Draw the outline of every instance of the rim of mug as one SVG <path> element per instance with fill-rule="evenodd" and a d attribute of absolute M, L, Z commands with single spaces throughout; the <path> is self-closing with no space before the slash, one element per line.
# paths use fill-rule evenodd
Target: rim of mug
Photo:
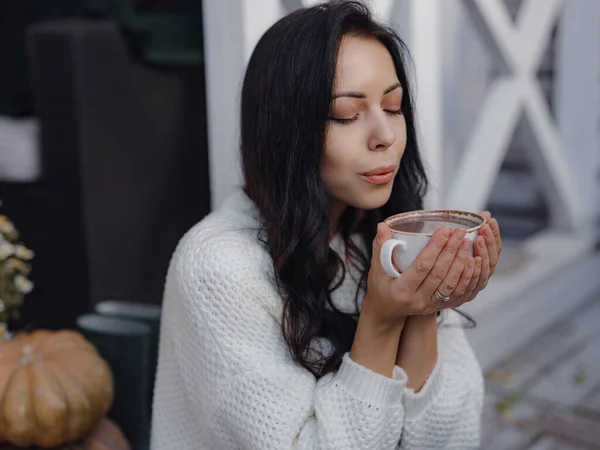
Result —
<path fill-rule="evenodd" d="M 425 210 L 423 209 L 396 214 L 385 219 L 384 221 L 391 229 L 392 233 L 408 235 L 423 236 L 431 237 L 435 231 L 430 233 L 414 232 L 395 230 L 389 223 L 393 221 L 402 218 L 413 216 L 417 216 L 425 214 L 430 215 L 461 216 L 467 216 L 482 221 L 478 225 L 467 229 L 465 233 L 470 233 L 478 230 L 486 223 L 486 219 L 482 215 L 468 211 L 454 210 Z"/>

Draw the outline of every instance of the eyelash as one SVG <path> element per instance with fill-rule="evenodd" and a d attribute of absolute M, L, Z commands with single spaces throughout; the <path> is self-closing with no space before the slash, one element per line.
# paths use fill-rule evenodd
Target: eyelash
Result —
<path fill-rule="evenodd" d="M 358 114 L 357 116 L 347 119 L 336 118 L 330 117 L 329 119 L 337 123 L 344 124 L 349 124 L 357 120 L 358 118 Z M 385 110 L 385 113 L 386 112 L 393 115 L 401 115 L 403 114 L 401 109 L 397 110 Z"/>

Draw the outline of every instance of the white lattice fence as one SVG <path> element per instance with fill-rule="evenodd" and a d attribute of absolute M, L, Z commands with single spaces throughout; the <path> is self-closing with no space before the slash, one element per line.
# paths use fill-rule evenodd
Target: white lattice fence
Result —
<path fill-rule="evenodd" d="M 598 3 L 581 0 L 524 0 L 516 24 L 512 20 L 502 0 L 463 0 L 495 59 L 505 68 L 504 74 L 490 88 L 457 170 L 451 174 L 442 172 L 444 153 L 442 71 L 442 29 L 441 22 L 443 3 L 439 0 L 372 0 L 371 7 L 380 18 L 393 23 L 408 40 L 415 64 L 420 134 L 433 185 L 428 204 L 476 210 L 484 208 L 518 120 L 524 120 L 530 132 L 532 155 L 539 183 L 543 188 L 552 211 L 553 224 L 562 228 L 575 228 L 596 209 L 587 193 L 597 182 L 590 167 L 598 167 L 590 149 L 598 144 L 596 127 L 588 126 L 598 115 L 598 104 L 589 100 L 598 97 L 598 38 L 594 44 L 591 34 L 599 29 L 593 18 L 598 16 Z M 231 0 L 222 3 L 206 0 L 205 5 L 211 158 L 213 202 L 217 205 L 239 180 L 237 157 L 237 138 L 238 96 L 243 69 L 255 44 L 265 30 L 283 15 L 297 8 L 314 4 L 315 0 Z M 556 87 L 558 127 L 553 121 L 536 78 L 536 71 L 552 28 L 561 21 L 561 37 L 559 41 L 559 66 L 556 71 L 559 82 Z M 578 70 L 579 63 L 589 70 Z M 591 83 L 595 72 L 596 84 Z"/>
<path fill-rule="evenodd" d="M 429 207 L 450 207 L 479 210 L 485 207 L 517 124 L 521 122 L 529 137 L 528 146 L 536 180 L 544 193 L 551 211 L 552 228 L 522 243 L 527 262 L 515 273 L 495 276 L 482 298 L 468 306 L 482 324 L 470 336 L 484 366 L 504 355 L 525 339 L 585 299 L 586 295 L 600 288 L 600 279 L 592 274 L 600 272 L 600 257 L 589 256 L 592 240 L 588 231 L 600 209 L 597 172 L 600 158 L 598 131 L 600 96 L 600 0 L 523 0 L 516 22 L 512 20 L 503 0 L 372 0 L 372 8 L 380 18 L 393 23 L 408 42 L 416 68 L 416 97 L 420 135 L 433 188 L 427 200 Z M 213 207 L 217 207 L 240 181 L 238 139 L 239 95 L 244 67 L 255 44 L 265 30 L 283 15 L 299 7 L 313 5 L 315 0 L 204 0 L 205 39 L 211 187 Z M 492 84 L 456 165 L 443 164 L 446 153 L 443 130 L 448 117 L 443 117 L 444 95 L 442 84 L 444 75 L 443 56 L 444 24 L 458 16 L 444 13 L 450 2 L 462 2 L 494 60 L 503 68 L 502 74 Z M 535 73 L 551 33 L 557 23 L 555 82 L 553 100 L 555 121 L 546 103 Z M 452 51 L 461 52 L 460 45 Z"/>

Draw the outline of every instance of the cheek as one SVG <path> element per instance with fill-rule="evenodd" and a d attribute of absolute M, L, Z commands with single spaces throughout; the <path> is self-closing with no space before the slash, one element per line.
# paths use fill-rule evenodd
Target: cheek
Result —
<path fill-rule="evenodd" d="M 352 138 L 348 139 L 351 133 L 343 133 L 343 130 L 336 129 L 328 132 L 325 145 L 324 157 L 322 167 L 322 177 L 325 183 L 330 190 L 335 190 L 335 188 L 348 183 L 356 174 L 357 169 L 356 164 L 359 155 L 356 154 L 356 140 L 352 146 Z"/>
<path fill-rule="evenodd" d="M 404 117 L 405 116 L 401 116 L 399 123 L 395 125 L 395 132 L 397 137 L 396 140 L 395 147 L 399 149 L 402 155 L 403 154 L 406 146 L 407 140 L 407 132 L 406 121 Z"/>

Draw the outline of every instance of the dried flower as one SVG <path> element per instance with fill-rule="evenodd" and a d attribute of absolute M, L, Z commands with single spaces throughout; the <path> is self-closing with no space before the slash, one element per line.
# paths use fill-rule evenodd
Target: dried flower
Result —
<path fill-rule="evenodd" d="M 27 262 L 34 257 L 34 252 L 18 241 L 19 233 L 10 220 L 5 215 L 0 215 L 0 340 L 9 338 L 10 334 L 7 326 L 8 320 L 18 318 L 19 312 L 24 300 L 24 296 L 32 291 L 34 285 L 28 278 L 31 268 Z"/>
<path fill-rule="evenodd" d="M 0 234 L 10 237 L 17 235 L 18 235 L 18 233 L 13 224 L 6 216 L 2 215 L 0 215 Z"/>
<path fill-rule="evenodd" d="M 5 240 L 1 240 L 0 243 L 0 261 L 4 261 L 15 253 L 15 246 L 9 242 Z"/>
<path fill-rule="evenodd" d="M 22 275 L 17 275 L 14 279 L 14 284 L 17 290 L 23 294 L 27 294 L 31 292 L 33 288 L 33 283 Z"/>
<path fill-rule="evenodd" d="M 16 257 L 22 260 L 29 261 L 34 258 L 34 252 L 30 249 L 22 245 L 18 245 L 14 246 L 14 253 Z M 0 259 L 2 259 L 1 256 Z"/>

